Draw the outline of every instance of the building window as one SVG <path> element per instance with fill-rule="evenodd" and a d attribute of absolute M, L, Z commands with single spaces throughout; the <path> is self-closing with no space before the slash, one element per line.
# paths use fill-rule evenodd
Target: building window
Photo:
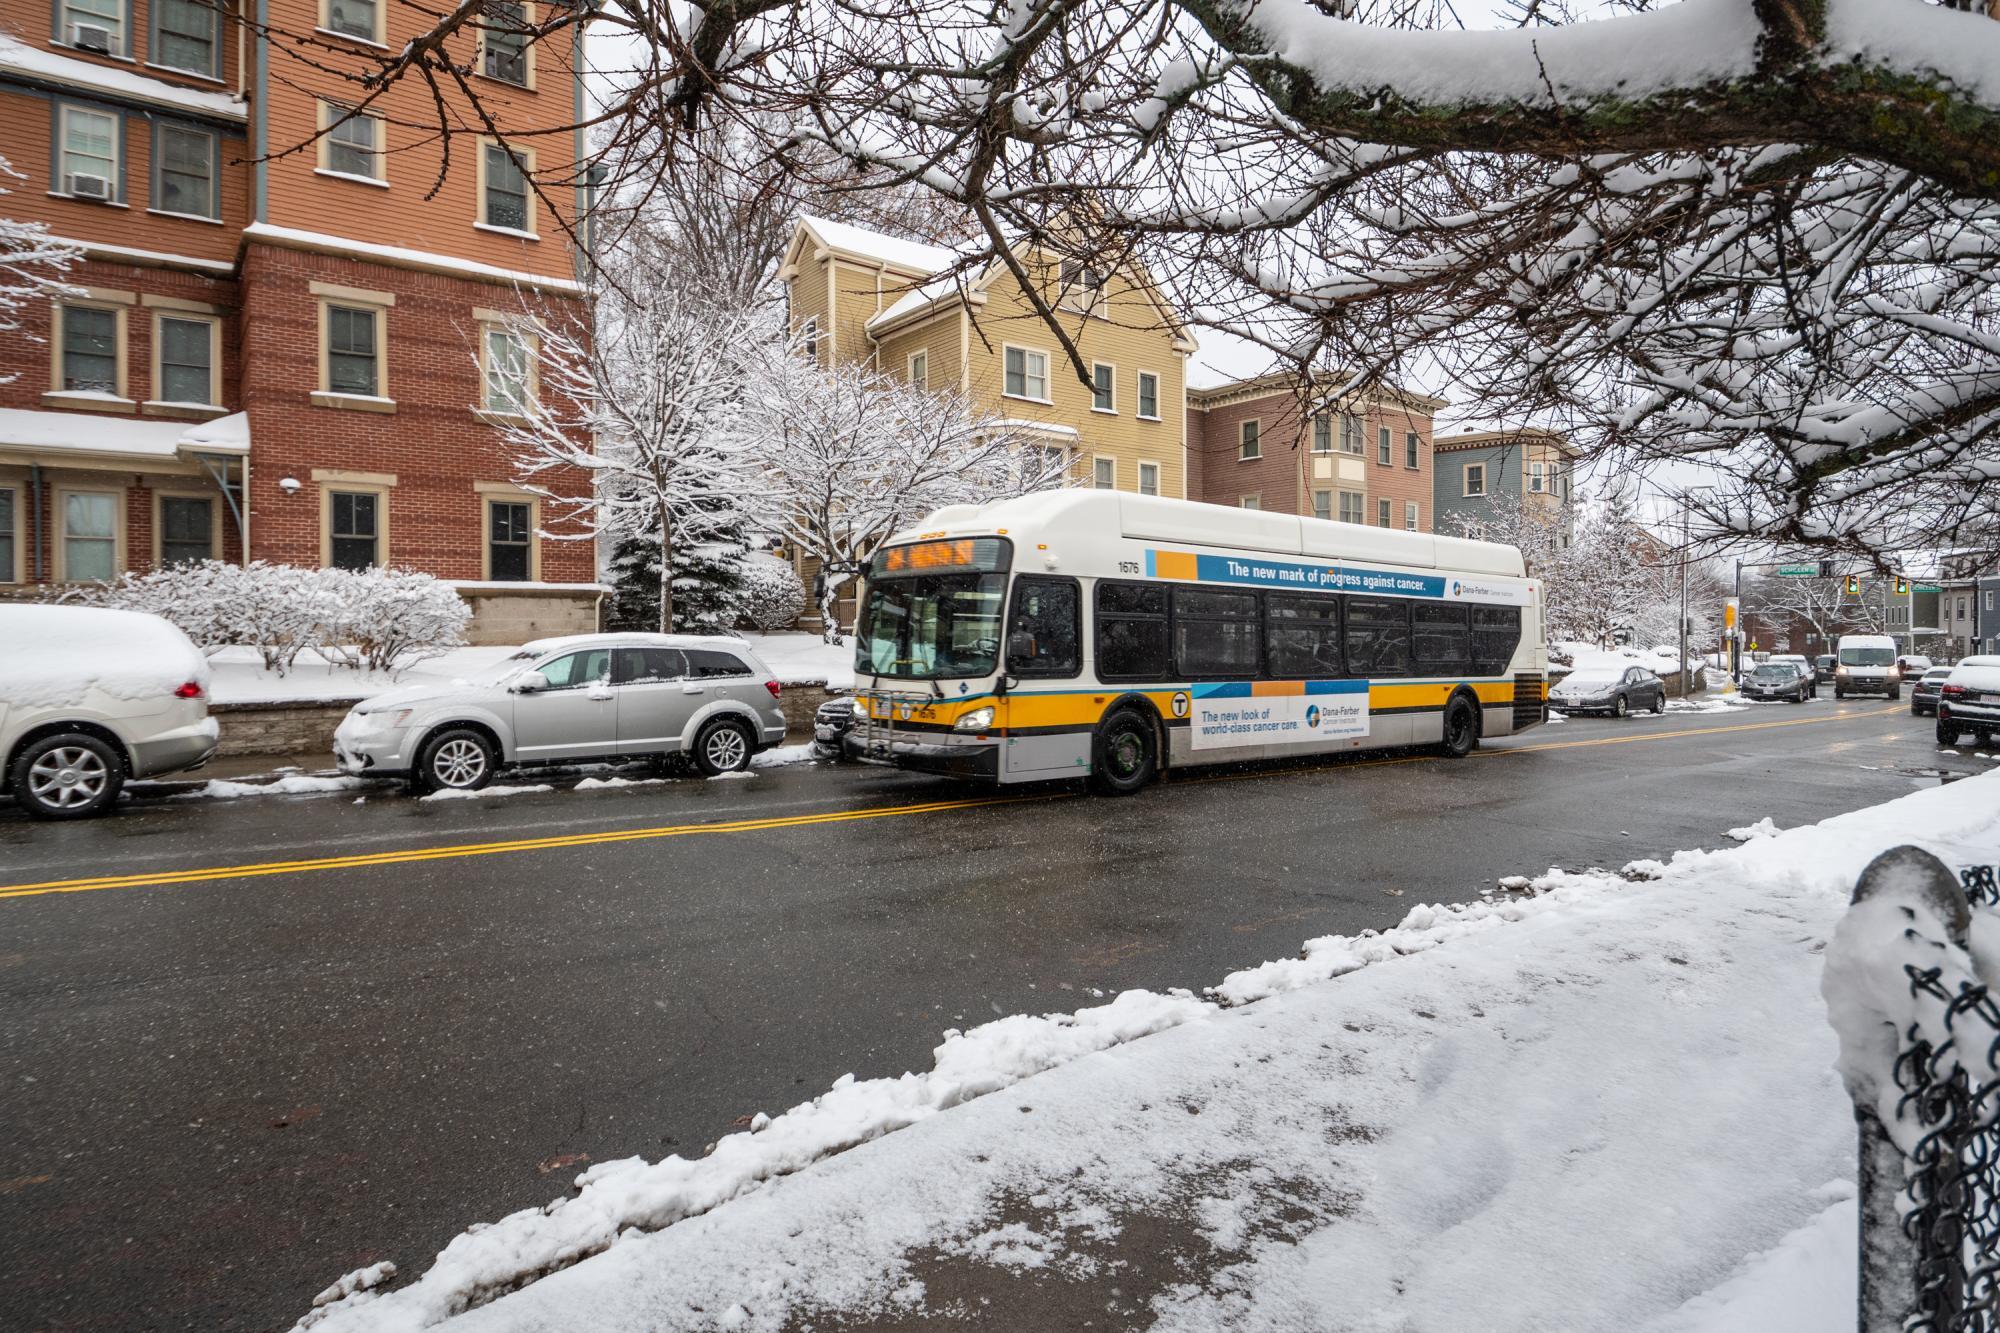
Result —
<path fill-rule="evenodd" d="M 1546 489 L 1546 471 L 1544 462 L 1536 461 L 1529 464 L 1529 488 L 1531 493 L 1544 493 Z"/>
<path fill-rule="evenodd" d="M 911 356 L 909 362 L 909 380 L 912 385 L 920 389 L 928 389 L 928 351 L 920 351 Z"/>
<path fill-rule="evenodd" d="M 383 180 L 380 120 L 374 116 L 351 112 L 346 108 L 323 102 L 321 108 L 326 133 L 322 140 L 322 169 L 338 174 L 370 180 Z"/>
<path fill-rule="evenodd" d="M 63 0 L 58 9 L 63 26 L 58 40 L 75 48 L 120 57 L 129 56 L 125 0 Z"/>
<path fill-rule="evenodd" d="M 1311 497 L 1312 507 L 1314 517 L 1321 520 L 1331 520 L 1333 513 L 1333 492 L 1325 490 L 1314 490 Z"/>
<path fill-rule="evenodd" d="M 213 78 L 220 74 L 217 61 L 220 7 L 195 0 L 154 0 L 152 12 L 155 26 L 150 55 L 153 64 Z"/>
<path fill-rule="evenodd" d="M 1261 422 L 1257 419 L 1250 419 L 1239 423 L 1239 459 L 1247 461 L 1261 458 Z"/>
<path fill-rule="evenodd" d="M 0 487 L 0 583 L 13 583 L 18 581 L 16 570 L 16 551 L 17 547 L 15 511 L 17 490 L 11 487 Z"/>
<path fill-rule="evenodd" d="M 1116 488 L 1116 459 L 1108 457 L 1097 457 L 1094 461 L 1093 485 L 1096 489 L 1111 490 Z"/>
<path fill-rule="evenodd" d="M 526 150 L 515 151 L 498 144 L 487 144 L 483 150 L 482 222 L 487 226 L 510 231 L 529 233 L 533 232 L 530 188 L 524 166 L 532 171 L 532 159 Z"/>
<path fill-rule="evenodd" d="M 1415 532 L 1420 530 L 1420 522 L 1419 501 L 1406 501 L 1405 506 L 1405 527 L 1407 531 Z"/>
<path fill-rule="evenodd" d="M 1138 492 L 1143 495 L 1159 496 L 1159 464 L 1152 462 L 1139 462 L 1138 467 Z"/>
<path fill-rule="evenodd" d="M 1049 390 L 1047 374 L 1047 357 L 1045 353 L 1014 347 L 1006 347 L 1004 351 L 1004 394 L 1009 396 L 1049 402 Z"/>
<path fill-rule="evenodd" d="M 524 5 L 514 0 L 491 0 L 484 12 L 482 37 L 483 71 L 487 77 L 525 87 L 530 85 L 527 16 Z"/>
<path fill-rule="evenodd" d="M 1313 418 L 1312 437 L 1312 451 L 1316 453 L 1332 453 L 1333 432 L 1331 416 L 1322 412 Z"/>
<path fill-rule="evenodd" d="M 1408 432 L 1405 436 L 1405 467 L 1416 470 L 1420 465 L 1420 450 L 1421 440 L 1419 435 L 1415 432 Z"/>
<path fill-rule="evenodd" d="M 329 563 L 336 568 L 359 571 L 380 565 L 379 544 L 381 496 L 374 492 L 333 491 L 329 498 Z"/>
<path fill-rule="evenodd" d="M 1158 385 L 1158 375 L 1148 372 L 1140 372 L 1137 377 L 1137 414 L 1141 419 L 1160 420 Z"/>
<path fill-rule="evenodd" d="M 119 371 L 120 351 L 120 311 L 101 307 L 64 304 L 60 309 L 61 336 L 60 389 L 66 392 L 89 393 L 122 396 Z"/>
<path fill-rule="evenodd" d="M 1339 504 L 1339 522 L 1358 524 L 1365 524 L 1364 499 L 1361 493 L 1341 491 L 1338 498 Z"/>
<path fill-rule="evenodd" d="M 1241 496 L 1239 502 L 1239 507 L 1244 510 L 1261 511 L 1261 493 L 1254 493 Z"/>
<path fill-rule="evenodd" d="M 155 351 L 158 359 L 154 387 L 155 398 L 166 402 L 209 406 L 217 403 L 215 342 L 216 326 L 212 320 L 160 314 L 155 322 Z"/>
<path fill-rule="evenodd" d="M 492 581 L 525 582 L 531 579 L 533 526 L 531 504 L 525 501 L 493 500 L 488 502 L 488 579 Z"/>
<path fill-rule="evenodd" d="M 534 399 L 533 386 L 532 346 L 530 340 L 513 329 L 488 324 L 483 330 L 482 347 L 482 406 L 491 412 L 517 416 L 525 414 Z"/>
<path fill-rule="evenodd" d="M 1077 260 L 1064 260 L 1060 266 L 1059 284 L 1060 288 L 1059 304 L 1083 313 L 1090 313 L 1103 300 L 1105 279 L 1100 271 Z"/>
<path fill-rule="evenodd" d="M 1995 608 L 1995 593 L 1989 590 L 1984 593 L 1984 609 L 1992 612 Z"/>
<path fill-rule="evenodd" d="M 1343 413 L 1340 417 L 1341 429 L 1341 452 L 1356 456 L 1364 455 L 1363 428 L 1361 419 L 1357 415 Z"/>
<path fill-rule="evenodd" d="M 1486 495 L 1485 484 L 1484 465 L 1475 463 L 1464 465 L 1463 495 L 1469 497 Z"/>
<path fill-rule="evenodd" d="M 325 307 L 327 390 L 332 393 L 380 397 L 381 379 L 379 372 L 380 342 L 377 325 L 381 313 L 378 309 L 326 303 Z"/>
<path fill-rule="evenodd" d="M 1378 464 L 1382 466 L 1393 466 L 1393 456 L 1392 433 L 1389 427 L 1383 426 L 1378 429 Z"/>
<path fill-rule="evenodd" d="M 381 14 L 379 0 L 326 0 L 323 23 L 324 28 L 330 32 L 364 41 L 379 43 L 382 39 L 380 24 Z"/>
<path fill-rule="evenodd" d="M 817 362 L 819 346 L 819 333 L 816 317 L 808 316 L 803 321 L 800 327 L 800 344 L 805 356 Z"/>
<path fill-rule="evenodd" d="M 159 211 L 211 219 L 220 218 L 220 194 L 217 161 L 217 137 L 212 133 L 164 123 L 157 125 L 154 152 L 153 207 Z"/>
<path fill-rule="evenodd" d="M 164 566 L 204 561 L 214 558 L 215 507 L 213 501 L 206 497 L 163 495 L 159 497 L 159 563 Z"/>
<path fill-rule="evenodd" d="M 117 571 L 118 512 L 122 496 L 116 492 L 70 491 L 61 494 L 61 530 L 62 580 L 70 582 L 112 579 Z"/>
<path fill-rule="evenodd" d="M 122 200 L 122 172 L 120 168 L 121 127 L 117 115 L 64 104 L 58 110 L 61 169 L 61 192 L 71 196 L 118 202 Z"/>
<path fill-rule="evenodd" d="M 1393 526 L 1392 519 L 1392 501 L 1386 498 L 1380 498 L 1377 503 L 1377 525 L 1383 528 L 1389 528 Z"/>
<path fill-rule="evenodd" d="M 1092 371 L 1092 407 L 1094 411 L 1110 413 L 1115 411 L 1114 387 L 1115 367 L 1104 363 L 1094 363 Z"/>

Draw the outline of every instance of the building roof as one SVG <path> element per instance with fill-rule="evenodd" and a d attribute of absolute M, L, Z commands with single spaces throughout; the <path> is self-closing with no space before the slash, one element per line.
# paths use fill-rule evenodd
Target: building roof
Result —
<path fill-rule="evenodd" d="M 1189 408 L 1202 411 L 1226 401 L 1238 401 L 1268 396 L 1296 395 L 1300 377 L 1293 371 L 1279 370 L 1243 379 L 1214 383 L 1198 388 L 1191 385 L 1186 390 Z M 1372 396 L 1392 400 L 1404 405 L 1435 411 L 1449 405 L 1447 400 L 1404 389 L 1391 384 L 1380 383 L 1362 392 L 1364 398 Z M 1336 392 L 1353 379 L 1352 371 L 1315 371 L 1314 379 L 1324 392 Z"/>
<path fill-rule="evenodd" d="M 901 239 L 855 225 L 803 214 L 798 221 L 826 248 L 849 256 L 900 270 L 913 276 L 929 277 L 959 263 L 964 257 L 950 248 Z"/>
<path fill-rule="evenodd" d="M 181 459 L 192 453 L 248 454 L 249 444 L 247 417 L 242 412 L 200 423 L 71 412 L 0 408 L 0 449 L 99 458 L 117 458 L 143 462 Z"/>
<path fill-rule="evenodd" d="M 1540 444 L 1554 448 L 1566 457 L 1578 457 L 1582 452 L 1561 433 L 1543 428 L 1526 427 L 1517 429 L 1470 431 L 1450 436 L 1436 435 L 1431 446 L 1435 453 L 1474 448 L 1507 447 L 1515 445 Z"/>

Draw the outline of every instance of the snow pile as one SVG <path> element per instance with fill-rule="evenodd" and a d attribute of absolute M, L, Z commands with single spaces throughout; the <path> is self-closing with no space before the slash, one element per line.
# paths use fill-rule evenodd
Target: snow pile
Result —
<path fill-rule="evenodd" d="M 525 794 L 552 792 L 553 787 L 548 784 L 516 785 L 493 784 L 482 788 L 474 790 L 455 788 L 443 788 L 419 798 L 426 802 L 467 799 L 497 798 Z"/>
<path fill-rule="evenodd" d="M 357 701 L 391 689 L 426 684 L 447 684 L 481 674 L 520 650 L 515 646 L 479 646 L 454 649 L 419 664 L 391 672 L 356 670 L 337 664 L 313 650 L 304 651 L 284 673 L 264 667 L 257 648 L 226 647 L 212 653 L 209 660 L 214 674 L 214 698 L 217 703 L 331 702 Z"/>
<path fill-rule="evenodd" d="M 803 742 L 790 745 L 777 746 L 752 756 L 753 767 L 762 768 L 785 766 L 814 761 L 817 756 L 813 742 Z"/>
<path fill-rule="evenodd" d="M 1748 842 L 1756 839 L 1772 837 L 1781 832 L 1768 815 L 1751 825 L 1732 828 L 1726 831 L 1726 836 L 1737 842 Z"/>
<path fill-rule="evenodd" d="M 1570 1327 L 1645 1327 L 1711 1288 L 1717 1306 L 1744 1308 L 1742 1257 L 1775 1246 L 1813 1262 L 1812 1285 L 1838 1287 L 1809 1246 L 1784 1240 L 1827 1206 L 1799 1186 L 1851 1170 L 1852 1128 L 1814 988 L 1819 956 L 1862 864 L 1887 845 L 1916 838 L 1957 860 L 1990 859 L 2000 847 L 2000 775 L 1992 773 L 1731 849 L 1533 879 L 1537 896 L 1503 904 L 1420 905 L 1394 930 L 1311 941 L 1302 958 L 1230 975 L 1208 999 L 1134 991 L 1077 1014 L 1011 1017 L 945 1037 L 929 1073 L 837 1082 L 828 1093 L 721 1140 L 704 1159 L 610 1162 L 579 1175 L 577 1195 L 464 1233 L 408 1288 L 329 1304 L 300 1322 L 323 1332 L 421 1329 L 540 1276 L 541 1280 L 464 1318 L 471 1330 L 711 1328 L 722 1311 L 743 1328 L 780 1329 L 819 1309 L 923 1310 L 908 1252 L 1058 1256 L 1121 1231 L 1118 1217 L 1190 1216 L 1231 1269 L 1226 1281 L 1173 1283 L 1154 1299 L 1161 1328 L 1332 1326 L 1542 1330 L 1556 1308 Z M 1001 1236 L 999 1212 L 1031 1206 L 1035 1221 Z M 779 1189 L 758 1186 L 850 1147 Z M 1522 1254 L 1563 1254 L 1561 1265 L 1522 1264 Z"/>
<path fill-rule="evenodd" d="M 210 779 L 200 791 L 186 794 L 188 799 L 210 798 L 227 799 L 273 795 L 297 795 L 324 794 L 351 790 L 364 785 L 362 778 L 347 776 L 318 776 L 302 774 L 291 774 L 266 783 L 251 783 L 218 779 Z"/>
<path fill-rule="evenodd" d="M 1785 1235 L 1774 1247 L 1750 1256 L 1739 1273 L 1723 1284 L 1692 1299 L 1667 1318 L 1647 1327 L 1646 1333 L 1825 1333 L 1854 1326 L 1857 1302 L 1853 1252 L 1859 1223 L 1854 1184 L 1842 1178 L 1815 1190 L 1816 1196 L 1836 1200 L 1805 1225 Z"/>
<path fill-rule="evenodd" d="M 20 710 L 90 704 L 129 712 L 132 704 L 154 703 L 163 709 L 180 686 L 193 681 L 207 694 L 211 676 L 205 659 L 183 631 L 157 616 L 126 611 L 64 606 L 0 605 L 0 699 Z"/>

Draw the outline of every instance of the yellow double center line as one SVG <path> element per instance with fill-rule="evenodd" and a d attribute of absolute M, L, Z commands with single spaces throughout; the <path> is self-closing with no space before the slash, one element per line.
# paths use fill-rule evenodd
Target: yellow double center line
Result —
<path fill-rule="evenodd" d="M 372 867 L 560 849 L 698 835 L 743 833 L 929 814 L 947 811 L 1054 799 L 1067 793 L 992 796 L 765 818 L 612 830 L 470 844 L 457 844 L 319 858 L 81 878 L 0 886 L 0 899 Z M 1901 711 L 1889 708 L 1854 714 L 1837 714 L 1583 740 L 1550 742 L 1474 752 L 1483 758 L 1552 750 L 1704 737 L 1722 734 L 1827 723 Z M 1293 770 L 1297 772 L 1337 772 L 1345 768 L 1426 762 L 1434 756 L 1412 755 L 1354 762 L 1331 769 Z M 1192 782 L 1229 781 L 1286 774 L 1256 771 L 1198 776 Z"/>
<path fill-rule="evenodd" d="M 153 886 L 319 871 L 349 869 L 579 847 L 695 835 L 739 833 L 904 816 L 1047 799 L 1044 795 L 976 798 L 756 819 L 625 829 L 483 843 L 436 846 L 342 856 L 50 881 L 0 886 L 0 898 Z"/>

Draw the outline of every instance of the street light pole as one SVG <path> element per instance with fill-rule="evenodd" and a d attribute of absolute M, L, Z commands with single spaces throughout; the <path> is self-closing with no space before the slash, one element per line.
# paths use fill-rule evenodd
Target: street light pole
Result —
<path fill-rule="evenodd" d="M 1678 627 L 1678 654 L 1681 694 L 1684 699 L 1688 696 L 1691 677 L 1688 661 L 1688 632 L 1690 585 L 1689 554 L 1691 542 L 1691 505 L 1684 494 L 1683 511 L 1683 545 L 1681 551 L 1681 591 Z"/>

